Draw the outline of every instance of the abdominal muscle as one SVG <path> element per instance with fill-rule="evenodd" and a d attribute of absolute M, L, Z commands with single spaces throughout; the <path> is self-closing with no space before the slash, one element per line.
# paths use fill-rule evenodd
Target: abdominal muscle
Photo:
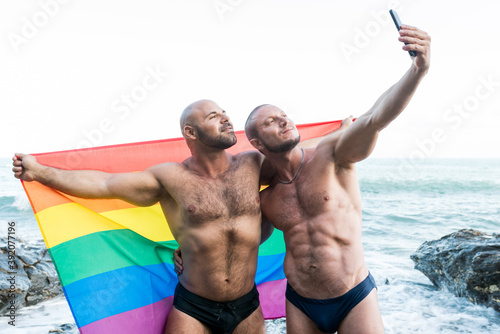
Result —
<path fill-rule="evenodd" d="M 300 296 L 317 299 L 328 299 L 343 295 L 366 278 L 368 271 L 364 262 L 363 251 L 361 240 L 361 216 L 354 211 L 335 220 L 326 214 L 303 221 L 294 225 L 284 232 L 287 249 L 284 264 L 284 271 L 289 283 Z"/>
<path fill-rule="evenodd" d="M 202 297 L 216 301 L 229 301 L 239 298 L 251 290 L 254 285 L 260 236 L 260 216 L 257 222 L 255 217 L 239 217 L 236 222 L 226 224 L 217 220 L 196 228 L 189 228 L 178 240 L 182 253 L 184 271 L 179 277 L 179 282 L 188 290 Z"/>

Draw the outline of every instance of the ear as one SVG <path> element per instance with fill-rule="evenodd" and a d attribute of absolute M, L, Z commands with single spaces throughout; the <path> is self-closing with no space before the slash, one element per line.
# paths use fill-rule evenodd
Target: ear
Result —
<path fill-rule="evenodd" d="M 264 147 L 259 139 L 255 138 L 254 138 L 250 140 L 250 144 L 255 148 L 260 151 L 264 148 Z"/>
<path fill-rule="evenodd" d="M 197 135 L 196 130 L 194 127 L 187 125 L 184 128 L 184 137 L 187 138 L 194 140 L 198 139 L 197 138 Z"/>

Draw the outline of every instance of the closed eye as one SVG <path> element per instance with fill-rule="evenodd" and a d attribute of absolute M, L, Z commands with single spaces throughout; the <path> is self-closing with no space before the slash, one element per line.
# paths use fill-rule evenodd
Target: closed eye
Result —
<path fill-rule="evenodd" d="M 208 118 L 209 120 L 214 118 L 217 117 L 217 112 L 214 111 L 210 113 L 205 117 Z"/>
<path fill-rule="evenodd" d="M 210 112 L 206 117 L 207 118 L 210 120 L 215 118 L 219 116 L 220 114 L 218 112 L 214 111 Z M 221 113 L 225 115 L 226 114 L 226 110 L 225 112 L 223 109 Z"/>

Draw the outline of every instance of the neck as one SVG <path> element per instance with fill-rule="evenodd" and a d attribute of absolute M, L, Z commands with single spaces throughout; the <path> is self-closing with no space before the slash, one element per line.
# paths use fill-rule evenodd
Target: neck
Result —
<path fill-rule="evenodd" d="M 190 164 L 190 168 L 196 172 L 205 176 L 212 178 L 216 178 L 225 173 L 229 169 L 231 162 L 232 155 L 221 149 L 206 148 L 197 149 L 191 150 L 192 156 Z"/>
<path fill-rule="evenodd" d="M 282 183 L 286 183 L 291 180 L 296 176 L 297 172 L 301 167 L 301 163 L 303 159 L 303 152 L 301 148 L 296 147 L 288 152 L 278 153 L 266 152 L 266 155 L 270 160 L 277 171 L 278 179 L 282 181 Z"/>

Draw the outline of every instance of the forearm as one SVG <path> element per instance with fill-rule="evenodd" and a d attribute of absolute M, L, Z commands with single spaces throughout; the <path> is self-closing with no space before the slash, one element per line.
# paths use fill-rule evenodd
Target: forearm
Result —
<path fill-rule="evenodd" d="M 383 129 L 388 125 L 403 111 L 410 101 L 421 81 L 427 72 L 427 70 L 419 70 L 413 64 L 410 68 L 400 80 L 386 91 L 376 102 L 367 114 L 370 118 L 371 123 L 379 130 Z"/>
<path fill-rule="evenodd" d="M 37 181 L 47 186 L 73 196 L 84 198 L 112 198 L 121 199 L 138 206 L 148 206 L 152 205 L 158 201 L 164 188 L 156 176 L 157 174 L 167 175 L 175 168 L 175 164 L 164 164 L 151 167 L 141 172 L 125 173 L 107 173 L 95 170 L 64 170 L 43 165 L 37 162 L 33 156 L 21 153 L 16 153 L 13 158 L 13 176 L 26 182 Z"/>
<path fill-rule="evenodd" d="M 338 165 L 353 163 L 363 160 L 370 155 L 375 146 L 379 132 L 393 121 L 405 108 L 410 101 L 425 73 L 418 71 L 413 65 L 397 83 L 384 92 L 369 111 L 359 117 L 353 125 L 340 138 L 336 146 L 334 144 L 334 156 Z"/>
<path fill-rule="evenodd" d="M 45 185 L 70 195 L 85 198 L 108 198 L 112 197 L 108 190 L 107 191 L 106 183 L 112 175 L 104 172 L 92 170 L 63 170 L 51 167 L 40 165 L 35 174 L 34 180 L 39 182 Z"/>

